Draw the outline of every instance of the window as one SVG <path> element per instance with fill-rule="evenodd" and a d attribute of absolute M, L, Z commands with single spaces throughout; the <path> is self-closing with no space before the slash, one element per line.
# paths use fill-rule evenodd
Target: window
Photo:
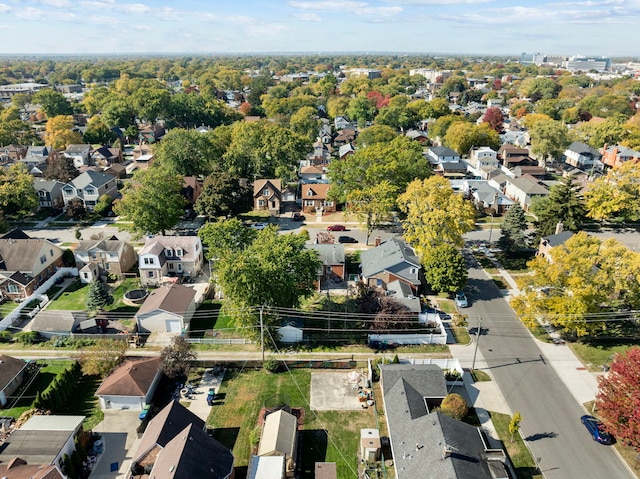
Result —
<path fill-rule="evenodd" d="M 148 276 L 149 278 L 153 278 L 154 276 L 154 272 L 152 271 L 148 271 Z"/>
<path fill-rule="evenodd" d="M 169 263 L 168 265 L 168 269 L 171 270 L 175 269 L 174 268 L 174 267 L 173 263 Z"/>
<path fill-rule="evenodd" d="M 45 264 L 47 260 L 47 259 L 46 255 L 44 255 L 40 257 L 40 260 L 41 264 Z"/>
<path fill-rule="evenodd" d="M 314 193 L 313 192 L 310 188 L 307 192 L 307 196 L 313 196 Z"/>
<path fill-rule="evenodd" d="M 178 263 L 177 266 L 178 271 L 182 271 L 183 267 L 182 269 L 182 264 L 180 263 Z"/>
<path fill-rule="evenodd" d="M 262 193 L 263 196 L 269 196 L 270 194 L 270 190 L 268 189 L 264 189 Z"/>
<path fill-rule="evenodd" d="M 83 274 L 83 278 L 86 279 L 90 278 L 89 277 L 89 276 L 88 272 L 84 272 Z"/>
<path fill-rule="evenodd" d="M 419 274 L 418 273 L 418 268 L 410 268 L 410 274 L 415 275 Z"/>
<path fill-rule="evenodd" d="M 54 255 L 54 253 L 52 249 L 50 249 L 50 256 L 53 257 Z"/>
<path fill-rule="evenodd" d="M 65 188 L 64 191 L 65 194 L 71 196 L 75 193 L 73 188 Z"/>
<path fill-rule="evenodd" d="M 258 206 L 260 207 L 264 207 L 265 205 L 265 201 L 263 200 L 258 200 Z"/>
<path fill-rule="evenodd" d="M 333 201 L 325 201 L 324 204 L 326 206 L 333 206 L 334 202 L 333 204 Z"/>
<path fill-rule="evenodd" d="M 7 288 L 7 292 L 9 293 L 13 293 L 14 294 L 19 293 L 19 289 L 17 285 L 13 284 L 8 284 Z"/>
<path fill-rule="evenodd" d="M 168 248 L 166 249 L 165 250 L 165 256 L 169 257 L 173 256 L 173 252 L 172 249 Z"/>
<path fill-rule="evenodd" d="M 85 187 L 85 194 L 90 195 L 94 195 L 96 194 L 96 190 L 95 189 L 91 187 L 87 187 L 86 189 Z"/>
<path fill-rule="evenodd" d="M 181 257 L 183 256 L 183 250 L 181 248 L 177 248 L 179 249 L 176 249 L 176 256 Z"/>
<path fill-rule="evenodd" d="M 106 270 L 110 270 L 111 269 L 110 267 L 110 263 L 107 263 L 104 265 Z"/>
<path fill-rule="evenodd" d="M 144 260 L 144 264 L 147 265 L 153 265 L 154 263 L 154 262 L 153 258 L 145 257 Z"/>
<path fill-rule="evenodd" d="M 305 206 L 313 207 L 315 204 L 316 203 L 312 200 L 305 200 L 305 203 L 304 201 Z"/>

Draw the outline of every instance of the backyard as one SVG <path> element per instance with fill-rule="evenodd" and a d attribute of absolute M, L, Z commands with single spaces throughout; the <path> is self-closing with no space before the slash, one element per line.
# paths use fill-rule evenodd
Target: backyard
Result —
<path fill-rule="evenodd" d="M 89 285 L 83 283 L 78 279 L 67 288 L 60 296 L 50 303 L 47 309 L 56 310 L 69 310 L 74 311 L 86 309 L 87 296 L 89 289 Z M 123 301 L 123 296 L 125 292 L 139 287 L 138 278 L 127 278 L 119 283 L 111 292 L 113 298 L 113 302 L 105 307 L 105 311 L 128 312 L 135 312 L 139 308 L 125 305 Z"/>
<path fill-rule="evenodd" d="M 358 464 L 357 457 L 360 429 L 375 427 L 373 408 L 353 411 L 310 411 L 310 394 L 311 371 L 306 369 L 276 374 L 269 374 L 262 371 L 228 371 L 220 391 L 224 396 L 224 403 L 213 407 L 207 423 L 208 427 L 213 428 L 213 436 L 232 449 L 236 459 L 237 479 L 243 477 L 250 458 L 252 441 L 254 445 L 259 438 L 258 417 L 261 409 L 268 400 L 274 396 L 287 397 L 291 406 L 304 408 L 304 424 L 299 436 L 299 449 L 302 453 L 301 478 L 314 478 L 314 463 L 318 461 L 337 462 L 338 477 L 356 477 Z"/>

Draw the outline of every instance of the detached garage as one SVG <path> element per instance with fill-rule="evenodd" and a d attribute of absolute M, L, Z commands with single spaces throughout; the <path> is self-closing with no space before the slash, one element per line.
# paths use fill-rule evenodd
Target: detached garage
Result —
<path fill-rule="evenodd" d="M 196 310 L 195 298 L 196 290 L 177 284 L 169 284 L 161 287 L 151 292 L 136 315 L 138 331 L 142 333 L 165 332 L 180 334 L 189 329 L 190 320 Z"/>
<path fill-rule="evenodd" d="M 146 404 L 150 404 L 158 384 L 162 376 L 162 371 L 160 370 L 161 358 L 150 358 L 148 359 L 133 359 L 127 360 L 106 377 L 96 392 L 99 399 L 102 410 L 113 409 L 123 409 L 142 410 Z"/>

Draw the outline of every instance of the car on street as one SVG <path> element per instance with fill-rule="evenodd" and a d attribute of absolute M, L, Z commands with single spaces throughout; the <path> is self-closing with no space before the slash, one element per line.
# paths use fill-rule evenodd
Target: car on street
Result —
<path fill-rule="evenodd" d="M 292 220 L 296 222 L 304 221 L 305 220 L 305 216 L 299 213 L 294 213 L 292 217 Z"/>
<path fill-rule="evenodd" d="M 343 225 L 331 225 L 327 227 L 327 231 L 346 231 L 346 227 Z"/>
<path fill-rule="evenodd" d="M 352 237 L 348 236 L 339 236 L 338 239 L 338 243 L 344 244 L 347 243 L 358 243 L 358 240 Z"/>
<path fill-rule="evenodd" d="M 596 442 L 607 445 L 614 444 L 613 436 L 605 431 L 604 426 L 601 421 L 593 416 L 589 415 L 581 415 L 581 421 Z"/>
<path fill-rule="evenodd" d="M 268 227 L 269 224 L 264 222 L 257 222 L 259 223 L 255 223 L 250 226 L 253 229 L 262 230 Z"/>
<path fill-rule="evenodd" d="M 457 307 L 462 308 L 466 308 L 470 305 L 469 304 L 468 300 L 464 292 L 457 292 L 455 298 L 455 303 Z"/>

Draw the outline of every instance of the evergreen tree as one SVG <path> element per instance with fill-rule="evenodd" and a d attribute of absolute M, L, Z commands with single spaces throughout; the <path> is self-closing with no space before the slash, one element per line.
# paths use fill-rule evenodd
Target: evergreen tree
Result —
<path fill-rule="evenodd" d="M 500 248 L 505 252 L 512 252 L 527 247 L 526 236 L 527 223 L 524 211 L 518 203 L 516 203 L 508 209 L 501 227 L 502 233 L 499 242 Z"/>
<path fill-rule="evenodd" d="M 108 286 L 101 281 L 97 279 L 91 282 L 89 288 L 87 300 L 87 309 L 93 311 L 98 310 L 110 303 L 112 299 L 110 295 Z"/>
<path fill-rule="evenodd" d="M 575 232 L 580 230 L 585 219 L 586 210 L 583 198 L 579 191 L 579 187 L 573 184 L 573 180 L 569 177 L 551 188 L 549 196 L 540 199 L 531 206 L 538 219 L 535 223 L 537 240 L 543 237 L 554 233 L 557 223 L 562 221 L 564 230 Z"/>

